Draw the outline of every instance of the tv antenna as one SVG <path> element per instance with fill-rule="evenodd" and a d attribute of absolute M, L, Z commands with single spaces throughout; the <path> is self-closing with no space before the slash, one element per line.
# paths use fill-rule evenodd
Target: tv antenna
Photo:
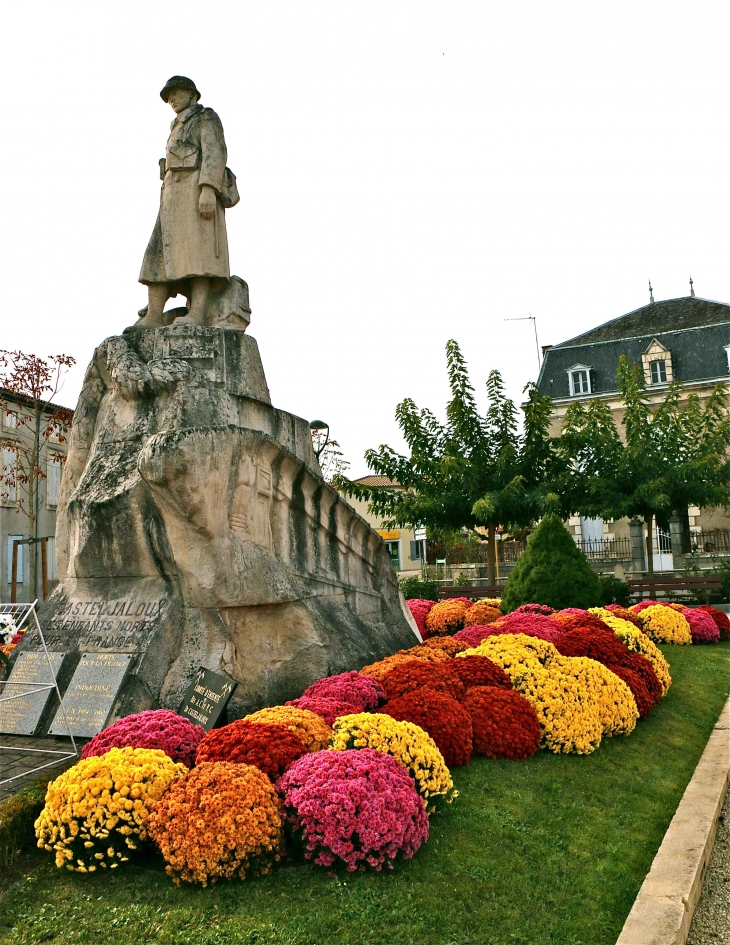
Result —
<path fill-rule="evenodd" d="M 540 369 L 541 365 L 540 346 L 539 345 L 536 324 L 536 317 L 528 313 L 529 316 L 517 318 L 507 318 L 503 321 L 523 321 L 527 320 L 532 322 L 534 331 L 538 366 L 538 370 Z"/>

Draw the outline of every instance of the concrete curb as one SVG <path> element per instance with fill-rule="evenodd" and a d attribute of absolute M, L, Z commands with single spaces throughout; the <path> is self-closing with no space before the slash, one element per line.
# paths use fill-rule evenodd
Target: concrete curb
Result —
<path fill-rule="evenodd" d="M 730 779 L 730 699 L 722 710 L 704 751 L 661 844 L 617 941 L 616 945 L 685 945 L 696 906 L 701 893 L 715 838 L 718 820 Z"/>

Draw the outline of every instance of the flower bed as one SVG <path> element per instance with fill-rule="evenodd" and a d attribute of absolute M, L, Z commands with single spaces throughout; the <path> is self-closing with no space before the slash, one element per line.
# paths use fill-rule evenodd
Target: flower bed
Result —
<path fill-rule="evenodd" d="M 384 865 L 391 868 L 398 858 L 410 859 L 428 837 L 429 824 L 424 802 L 405 768 L 389 755 L 369 748 L 358 750 L 327 751 L 310 754 L 298 761 L 277 783 L 285 819 L 304 848 L 304 856 L 323 866 L 345 865 L 349 871 L 362 870 L 368 866 L 380 871 Z"/>
<path fill-rule="evenodd" d="M 278 799 L 273 785 L 264 773 L 254 766 L 227 762 L 204 762 L 175 782 L 163 796 L 149 820 L 149 832 L 161 851 L 166 863 L 166 870 L 178 886 L 183 881 L 206 885 L 214 884 L 221 878 L 241 878 L 268 873 L 280 857 L 283 846 L 282 824 Z"/>
<path fill-rule="evenodd" d="M 468 764 L 472 754 L 472 725 L 470 716 L 454 698 L 442 692 L 437 692 L 430 688 L 420 688 L 409 691 L 405 694 L 387 703 L 378 711 L 400 721 L 411 722 L 423 729 L 433 739 L 449 768 L 455 766 Z"/>
<path fill-rule="evenodd" d="M 125 747 L 112 749 L 103 755 L 84 758 L 49 784 L 44 808 L 35 823 L 38 846 L 55 853 L 57 866 L 84 873 L 94 871 L 98 868 L 116 868 L 120 862 L 126 862 L 130 851 L 136 850 L 147 835 L 147 822 L 155 805 L 168 787 L 186 771 L 185 765 L 174 762 L 161 750 Z"/>
<path fill-rule="evenodd" d="M 473 751 L 491 758 L 503 757 L 515 760 L 529 757 L 540 748 L 540 727 L 536 712 L 527 700 L 516 691 L 487 686 L 471 688 L 466 694 L 463 705 L 471 716 L 473 729 Z"/>
<path fill-rule="evenodd" d="M 307 753 L 307 747 L 298 735 L 286 725 L 244 720 L 237 720 L 219 729 L 214 729 L 207 734 L 198 747 L 196 762 L 200 764 L 207 762 L 228 762 L 255 766 L 274 781 L 282 774 L 299 758 Z"/>
<path fill-rule="evenodd" d="M 102 755 L 111 749 L 124 747 L 158 749 L 162 751 L 174 761 L 179 762 L 190 768 L 194 765 L 197 748 L 205 733 L 205 729 L 172 711 L 159 709 L 145 711 L 122 718 L 98 734 L 85 745 L 82 751 L 82 758 Z"/>
<path fill-rule="evenodd" d="M 414 780 L 418 792 L 424 800 L 428 811 L 436 810 L 443 802 L 451 802 L 455 796 L 452 778 L 441 754 L 432 738 L 422 729 L 413 723 L 397 721 L 386 715 L 361 713 L 356 715 L 342 717 L 335 722 L 331 745 L 336 750 L 372 748 L 390 755 L 407 768 Z"/>

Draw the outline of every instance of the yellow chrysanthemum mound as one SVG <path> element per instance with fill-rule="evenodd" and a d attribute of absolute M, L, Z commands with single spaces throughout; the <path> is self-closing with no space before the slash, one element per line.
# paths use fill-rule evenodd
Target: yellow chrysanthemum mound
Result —
<path fill-rule="evenodd" d="M 391 755 L 408 769 L 429 811 L 435 811 L 443 801 L 449 803 L 457 796 L 449 770 L 440 751 L 433 740 L 424 730 L 414 723 L 396 720 L 385 714 L 358 713 L 340 717 L 335 720 L 330 747 L 338 751 L 369 748 Z"/>
<path fill-rule="evenodd" d="M 311 711 L 289 706 L 275 706 L 262 709 L 245 717 L 247 721 L 252 722 L 272 723 L 286 726 L 300 739 L 309 752 L 320 751 L 327 747 L 331 734 L 331 729 L 320 716 Z"/>
<path fill-rule="evenodd" d="M 507 634 L 487 638 L 477 647 L 456 656 L 483 655 L 502 667 L 511 678 L 514 688 L 532 704 L 541 726 L 541 745 L 556 753 L 589 754 L 599 746 L 603 734 L 627 733 L 632 730 L 638 717 L 635 701 L 626 685 L 602 665 L 583 657 L 563 657 L 552 643 L 522 634 Z"/>
<path fill-rule="evenodd" d="M 501 598 L 479 598 L 476 603 L 481 603 L 498 608 L 502 607 L 501 606 Z"/>
<path fill-rule="evenodd" d="M 647 607 L 636 613 L 642 625 L 642 630 L 653 642 L 680 645 L 690 645 L 692 641 L 689 622 L 684 616 L 671 608 L 660 604 Z"/>
<path fill-rule="evenodd" d="M 589 611 L 604 621 L 630 652 L 638 653 L 646 658 L 651 664 L 658 678 L 662 688 L 662 696 L 666 696 L 672 683 L 669 664 L 665 657 L 649 637 L 630 622 L 617 616 L 610 611 L 603 608 L 593 608 Z"/>
<path fill-rule="evenodd" d="M 113 868 L 128 860 L 128 851 L 137 849 L 139 842 L 147 837 L 146 821 L 165 790 L 188 770 L 183 764 L 175 763 L 161 750 L 124 747 L 112 749 L 104 754 L 82 760 L 49 784 L 44 808 L 35 823 L 38 846 L 56 854 L 56 865 L 80 872 L 93 872 L 99 868 Z"/>

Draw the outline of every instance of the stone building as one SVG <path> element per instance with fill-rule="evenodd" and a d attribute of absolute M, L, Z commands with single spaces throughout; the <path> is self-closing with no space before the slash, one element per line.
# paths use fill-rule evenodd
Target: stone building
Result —
<path fill-rule="evenodd" d="M 616 373 L 620 356 L 626 355 L 631 363 L 643 365 L 649 402 L 660 403 L 671 381 L 681 381 L 686 394 L 695 393 L 704 403 L 717 384 L 730 385 L 730 305 L 696 297 L 693 290 L 691 296 L 650 303 L 567 341 L 544 349 L 544 359 L 537 383 L 541 392 L 553 399 L 552 434 L 559 436 L 567 407 L 579 399 L 599 399 L 607 402 L 612 410 L 617 427 L 621 430 L 622 411 L 618 395 Z M 654 562 L 656 570 L 671 570 L 683 564 L 678 560 L 688 549 L 701 553 L 729 553 L 730 521 L 724 509 L 702 509 L 691 507 L 672 522 L 659 520 L 654 538 Z M 589 556 L 605 561 L 606 569 L 643 570 L 639 540 L 642 533 L 637 521 L 631 528 L 629 520 L 609 521 L 572 517 L 567 525 Z"/>
<path fill-rule="evenodd" d="M 371 526 L 382 538 L 390 555 L 393 566 L 400 578 L 411 577 L 421 572 L 422 567 L 426 562 L 426 540 L 425 529 L 403 528 L 387 529 L 382 527 L 383 523 L 379 518 L 368 510 L 368 503 L 349 496 L 346 500 Z M 400 487 L 386 476 L 370 475 L 354 480 L 357 485 L 385 487 L 396 489 Z"/>
<path fill-rule="evenodd" d="M 14 539 L 30 537 L 30 524 L 27 512 L 27 495 L 22 484 L 14 481 L 14 471 L 25 466 L 28 462 L 22 453 L 33 448 L 33 409 L 31 401 L 3 389 L 0 394 L 8 409 L 3 409 L 0 424 L 0 442 L 2 450 L 2 471 L 0 475 L 0 603 L 8 603 L 11 597 L 12 551 Z M 55 550 L 56 509 L 58 502 L 63 461 L 67 451 L 67 444 L 62 436 L 53 433 L 46 440 L 41 436 L 40 463 L 46 477 L 40 481 L 38 509 L 37 537 L 47 537 L 47 560 L 49 591 L 56 585 L 58 578 L 56 569 Z M 30 563 L 31 545 L 20 545 L 18 549 L 17 588 L 17 601 L 33 599 L 35 595 L 30 585 Z M 58 409 L 57 405 L 43 402 L 41 425 L 43 429 Z M 42 596 L 41 551 L 37 546 L 38 564 L 38 596 Z M 15 444 L 21 447 L 20 454 Z M 26 425 L 23 418 L 29 421 Z"/>

